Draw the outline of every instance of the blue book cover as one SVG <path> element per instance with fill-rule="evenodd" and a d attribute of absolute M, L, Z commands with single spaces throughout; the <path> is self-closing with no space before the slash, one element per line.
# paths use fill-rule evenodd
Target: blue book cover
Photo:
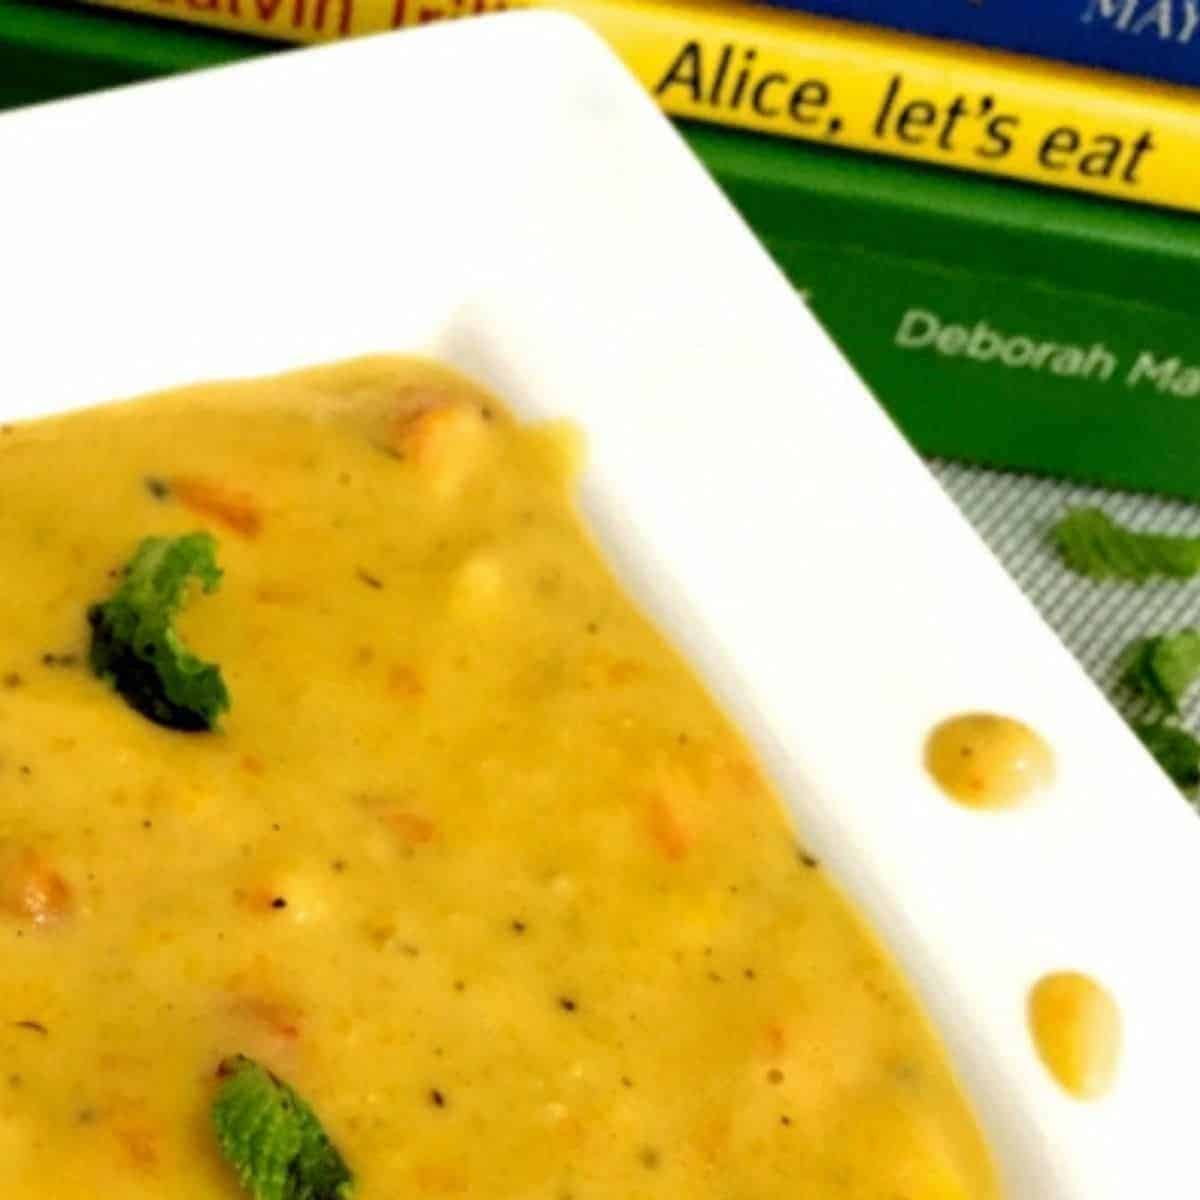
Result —
<path fill-rule="evenodd" d="M 765 0 L 774 6 L 873 24 L 912 33 L 949 39 L 1191 85 L 1200 84 L 1200 0 Z"/>

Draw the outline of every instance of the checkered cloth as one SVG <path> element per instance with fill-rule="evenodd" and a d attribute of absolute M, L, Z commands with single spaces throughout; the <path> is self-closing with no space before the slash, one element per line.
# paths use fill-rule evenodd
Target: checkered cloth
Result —
<path fill-rule="evenodd" d="M 1124 525 L 1156 532 L 1200 535 L 1200 505 L 934 460 L 929 464 L 935 476 L 1080 663 L 1127 717 L 1142 716 L 1145 705 L 1118 688 L 1116 662 L 1122 648 L 1134 637 L 1200 625 L 1200 581 L 1133 583 L 1091 581 L 1066 570 L 1048 543 L 1047 530 L 1061 513 L 1071 506 L 1097 506 Z M 1182 713 L 1185 727 L 1200 734 L 1200 694 L 1194 694 Z"/>

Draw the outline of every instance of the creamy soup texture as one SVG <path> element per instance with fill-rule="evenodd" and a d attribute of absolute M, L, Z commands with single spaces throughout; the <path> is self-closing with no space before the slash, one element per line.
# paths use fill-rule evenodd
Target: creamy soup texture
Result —
<path fill-rule="evenodd" d="M 422 1196 L 517 1200 L 779 1200 L 990 1200 L 1000 1193 L 981 1134 L 938 1041 L 893 964 L 802 844 L 743 742 L 681 660 L 620 592 L 572 506 L 577 440 L 566 427 L 524 425 L 461 379 L 430 363 L 375 358 L 267 380 L 211 386 L 12 427 L 0 439 L 0 935 L 5 949 L 0 1009 L 0 1195 L 28 1200 L 236 1200 L 244 1191 L 218 1149 L 210 1116 L 222 1060 L 245 1054 L 285 1079 L 310 1103 L 353 1172 L 361 1200 Z M 143 537 L 210 531 L 224 579 L 209 595 L 194 587 L 176 627 L 188 648 L 220 667 L 232 703 L 213 732 L 179 732 L 148 721 L 89 669 L 88 606 L 111 595 Z"/>
<path fill-rule="evenodd" d="M 1017 805 L 1029 799 L 1052 781 L 1054 770 L 1053 754 L 1045 740 L 1027 725 L 1012 718 L 988 713 L 967 713 L 943 721 L 930 733 L 925 750 L 926 766 L 937 783 L 951 797 L 967 807 L 982 809 L 1002 809 Z"/>
<path fill-rule="evenodd" d="M 1031 990 L 1028 1005 L 1029 1021 L 1037 1050 L 1047 1068 L 1064 1089 L 1077 1099 L 1090 1100 L 1103 1095 L 1111 1086 L 1116 1074 L 1122 1038 L 1120 1009 L 1109 991 L 1089 975 L 1065 970 L 1046 975 Z"/>

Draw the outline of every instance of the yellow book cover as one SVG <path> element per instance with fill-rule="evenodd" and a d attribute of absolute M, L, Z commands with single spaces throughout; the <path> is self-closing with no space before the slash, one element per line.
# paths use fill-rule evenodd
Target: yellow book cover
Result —
<path fill-rule="evenodd" d="M 547 7 L 574 12 L 589 22 L 609 43 L 667 113 L 784 136 L 1152 203 L 1200 211 L 1200 97 L 1189 89 L 781 11 L 738 5 L 650 0 L 477 0 L 85 0 L 292 41 L 321 41 L 513 7 Z"/>

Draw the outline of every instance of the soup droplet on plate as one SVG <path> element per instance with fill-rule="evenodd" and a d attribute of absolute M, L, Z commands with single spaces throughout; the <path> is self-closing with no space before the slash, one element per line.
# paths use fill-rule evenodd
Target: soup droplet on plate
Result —
<path fill-rule="evenodd" d="M 1019 804 L 1050 783 L 1054 770 L 1054 756 L 1047 742 L 1033 729 L 1014 718 L 988 713 L 967 713 L 947 719 L 936 726 L 928 738 L 925 749 L 925 765 L 943 791 L 960 803 L 974 808 L 1001 808 Z"/>
<path fill-rule="evenodd" d="M 1086 974 L 1066 970 L 1043 976 L 1031 990 L 1028 1003 L 1029 1025 L 1039 1057 L 1054 1078 L 1068 1093 L 1080 1100 L 1094 1099 L 1104 1094 L 1111 1086 L 1115 1077 L 1121 1048 L 1121 1015 L 1116 1000 L 1106 988 Z"/>

